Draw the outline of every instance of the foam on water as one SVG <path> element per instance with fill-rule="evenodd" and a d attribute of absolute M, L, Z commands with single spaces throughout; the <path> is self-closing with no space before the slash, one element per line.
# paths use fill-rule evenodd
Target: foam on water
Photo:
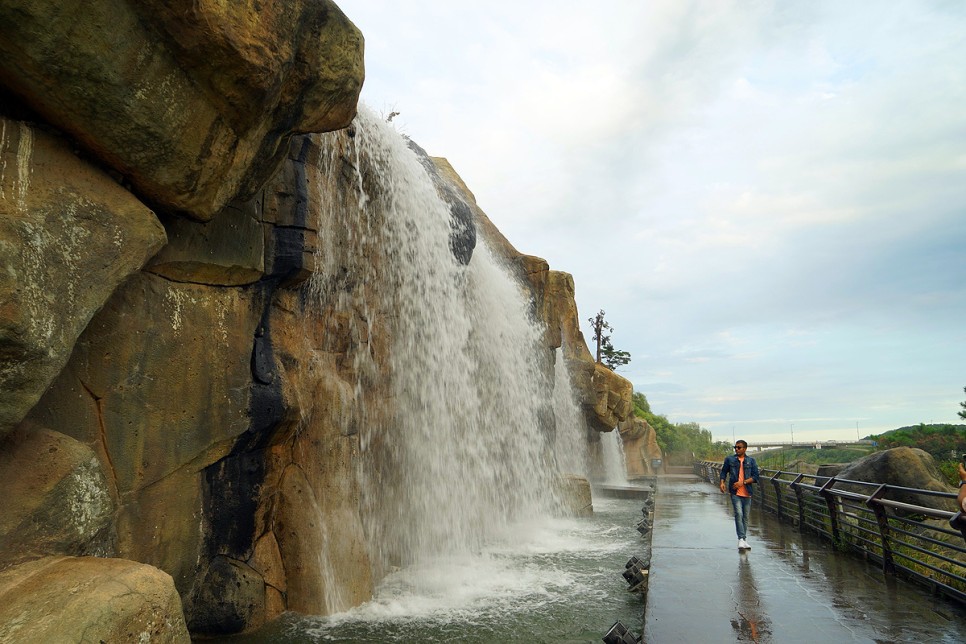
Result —
<path fill-rule="evenodd" d="M 441 625 L 457 623 L 480 626 L 505 623 L 517 619 L 530 619 L 542 610 L 564 610 L 578 598 L 582 603 L 623 588 L 619 565 L 601 567 L 596 561 L 623 561 L 633 540 L 631 526 L 613 524 L 608 520 L 566 519 L 558 518 L 543 522 L 532 522 L 515 531 L 513 541 L 499 538 L 476 554 L 442 557 L 397 571 L 384 580 L 372 601 L 339 614 L 299 623 L 300 632 L 322 639 L 334 638 L 355 627 L 373 629 L 381 625 L 399 629 L 404 625 L 421 633 L 432 632 Z M 615 510 L 633 518 L 633 505 L 625 501 L 601 500 L 599 506 L 602 517 Z M 601 576 L 613 577 L 614 583 L 600 584 Z"/>

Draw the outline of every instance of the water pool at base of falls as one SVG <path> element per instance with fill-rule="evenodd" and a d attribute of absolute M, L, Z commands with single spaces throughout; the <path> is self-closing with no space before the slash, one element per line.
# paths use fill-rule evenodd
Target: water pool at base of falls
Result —
<path fill-rule="evenodd" d="M 537 643 L 598 642 L 617 619 L 637 634 L 643 631 L 644 605 L 642 595 L 630 592 L 621 574 L 629 557 L 644 555 L 646 544 L 635 528 L 642 515 L 640 500 L 595 499 L 593 517 L 543 520 L 539 525 L 516 526 L 512 539 L 491 543 L 479 553 L 434 561 L 393 573 L 381 583 L 372 601 L 349 611 L 324 618 L 287 614 L 256 633 L 229 638 L 232 643 L 259 644 L 264 643 L 299 644 L 313 642 L 386 642 Z"/>

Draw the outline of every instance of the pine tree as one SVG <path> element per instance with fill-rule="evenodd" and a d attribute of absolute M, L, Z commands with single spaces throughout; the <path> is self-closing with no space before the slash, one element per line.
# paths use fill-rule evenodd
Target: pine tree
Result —
<path fill-rule="evenodd" d="M 605 310 L 600 310 L 596 316 L 587 319 L 591 324 L 592 333 L 596 346 L 596 362 L 614 370 L 630 362 L 630 352 L 614 349 L 608 331 L 613 331 L 613 327 L 605 320 Z"/>

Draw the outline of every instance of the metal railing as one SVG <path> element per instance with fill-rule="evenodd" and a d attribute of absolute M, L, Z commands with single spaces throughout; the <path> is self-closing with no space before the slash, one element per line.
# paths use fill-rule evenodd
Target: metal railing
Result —
<path fill-rule="evenodd" d="M 754 502 L 780 519 L 821 535 L 840 550 L 855 553 L 880 565 L 885 573 L 904 577 L 927 586 L 934 592 L 966 604 L 966 517 L 963 513 L 941 509 L 943 498 L 952 499 L 955 507 L 956 494 L 775 470 L 761 469 L 759 485 L 754 486 Z M 719 482 L 722 463 L 704 461 L 694 463 L 695 473 L 716 486 Z"/>

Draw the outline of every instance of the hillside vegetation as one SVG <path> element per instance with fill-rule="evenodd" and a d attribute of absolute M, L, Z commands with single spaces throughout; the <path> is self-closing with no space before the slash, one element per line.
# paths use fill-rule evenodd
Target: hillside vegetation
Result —
<path fill-rule="evenodd" d="M 898 428 L 870 438 L 877 441 L 879 450 L 905 446 L 922 449 L 932 455 L 945 479 L 951 484 L 957 485 L 959 480 L 957 464 L 961 454 L 966 453 L 966 425 L 960 424 L 923 424 Z"/>
<path fill-rule="evenodd" d="M 698 423 L 671 423 L 666 416 L 653 413 L 644 394 L 637 392 L 633 394 L 634 411 L 635 415 L 645 420 L 655 431 L 657 442 L 669 463 L 679 463 L 688 464 L 694 459 L 720 460 L 732 451 L 730 443 L 721 441 L 713 442 L 710 430 L 702 429 Z"/>
<path fill-rule="evenodd" d="M 752 453 L 762 468 L 781 470 L 796 467 L 800 464 L 817 465 L 850 463 L 874 452 L 903 446 L 921 449 L 932 455 L 947 482 L 954 484 L 958 483 L 957 464 L 960 455 L 966 453 L 966 424 L 919 424 L 865 437 L 876 445 L 855 445 L 818 448 L 809 447 L 785 448 Z M 719 461 L 732 452 L 732 444 L 726 441 L 713 441 L 711 432 L 700 427 L 698 423 L 672 423 L 663 415 L 653 413 L 644 394 L 636 392 L 633 396 L 635 414 L 645 420 L 655 431 L 658 443 L 670 463 L 689 463 L 691 459 Z"/>
<path fill-rule="evenodd" d="M 956 459 L 957 455 L 966 451 L 966 425 L 942 424 L 922 424 L 898 428 L 870 438 L 877 441 L 880 448 L 886 449 L 903 446 L 916 447 L 929 453 L 938 460 L 951 459 Z"/>
<path fill-rule="evenodd" d="M 752 453 L 761 468 L 780 470 L 786 469 L 788 465 L 799 462 L 814 465 L 849 463 L 866 456 L 877 449 L 871 445 L 854 446 L 817 449 L 808 447 L 784 448 L 766 451 L 760 454 Z"/>

